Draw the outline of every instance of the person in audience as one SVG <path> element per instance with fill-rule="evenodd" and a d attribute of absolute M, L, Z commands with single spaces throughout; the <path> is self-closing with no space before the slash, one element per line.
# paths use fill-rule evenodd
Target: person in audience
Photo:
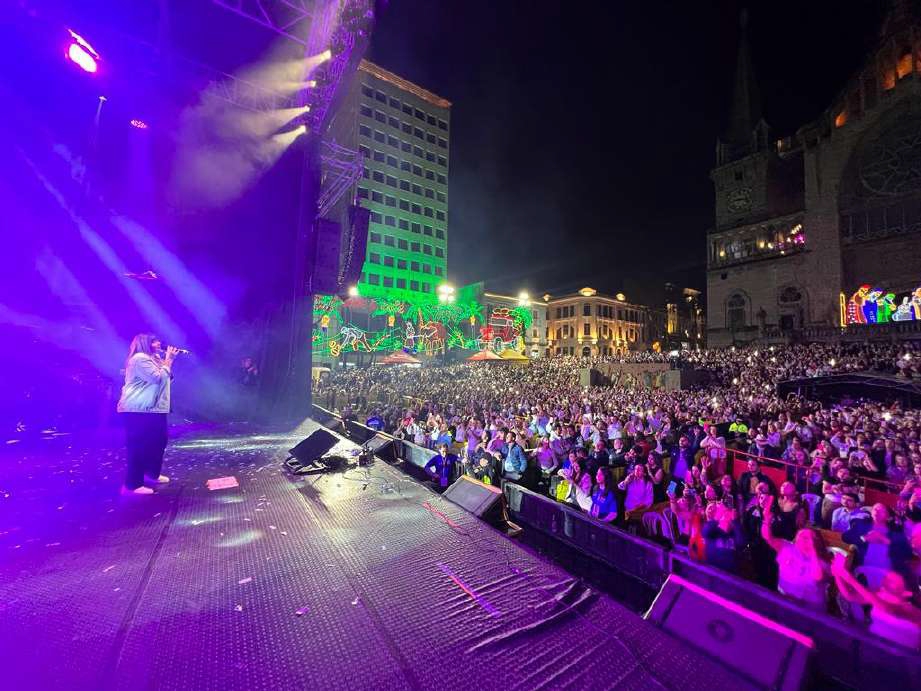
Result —
<path fill-rule="evenodd" d="M 857 604 L 870 606 L 870 631 L 881 638 L 907 647 L 916 651 L 921 650 L 921 610 L 912 601 L 912 592 L 907 589 L 904 577 L 896 571 L 889 571 L 883 576 L 877 589 L 865 586 L 847 570 L 844 555 L 837 555 L 832 564 L 831 570 L 840 593 L 848 600 Z"/>
<path fill-rule="evenodd" d="M 776 590 L 778 570 L 775 550 L 765 541 L 762 535 L 762 526 L 765 519 L 765 509 L 766 501 L 772 496 L 770 486 L 766 483 L 759 483 L 755 493 L 743 513 L 742 526 L 749 548 L 756 582 L 772 590 Z"/>
<path fill-rule="evenodd" d="M 653 503 L 653 484 L 647 479 L 645 466 L 639 463 L 634 466 L 633 472 L 628 475 L 618 486 L 620 490 L 625 491 L 624 508 L 627 513 L 640 513 L 650 508 Z"/>
<path fill-rule="evenodd" d="M 870 515 L 867 509 L 860 505 L 858 495 L 853 492 L 844 492 L 841 497 L 841 506 L 832 513 L 830 529 L 834 531 L 844 533 L 850 530 L 852 521 L 870 521 Z"/>
<path fill-rule="evenodd" d="M 773 494 L 774 488 L 773 483 L 768 476 L 761 472 L 759 462 L 753 458 L 747 459 L 747 470 L 740 475 L 739 484 L 739 489 L 742 499 L 743 506 L 747 506 L 756 492 L 757 487 L 762 484 L 766 484 Z"/>
<path fill-rule="evenodd" d="M 694 452 L 688 434 L 681 434 L 679 438 L 678 443 L 671 451 L 671 463 L 670 470 L 671 474 L 680 485 L 678 495 L 679 497 L 683 488 L 684 479 L 688 471 L 694 464 Z"/>
<path fill-rule="evenodd" d="M 523 440 L 520 434 L 509 432 L 506 436 L 506 446 L 507 448 L 503 468 L 503 477 L 508 480 L 515 482 L 521 480 L 524 475 L 527 468 L 527 460 L 523 446 Z"/>
<path fill-rule="evenodd" d="M 735 511 L 719 503 L 710 503 L 705 510 L 705 521 L 702 527 L 701 532 L 704 543 L 705 560 L 707 564 L 734 574 L 738 574 L 741 551 L 744 545 L 741 529 L 735 518 Z"/>
<path fill-rule="evenodd" d="M 806 525 L 806 515 L 798 494 L 792 482 L 787 481 L 781 485 L 780 492 L 774 505 L 773 520 L 771 527 L 772 534 L 779 538 L 789 541 L 794 540 L 797 532 Z"/>
<path fill-rule="evenodd" d="M 713 469 L 713 476 L 719 476 L 725 474 L 726 466 L 726 441 L 724 437 L 718 435 L 717 425 L 711 424 L 707 429 L 707 434 L 701 442 L 701 448 Z"/>
<path fill-rule="evenodd" d="M 613 522 L 618 516 L 613 478 L 609 467 L 602 467 L 597 470 L 596 479 L 596 486 L 591 495 L 591 505 L 588 513 L 593 517 L 603 522 Z"/>
<path fill-rule="evenodd" d="M 873 576 L 870 587 L 878 587 L 883 572 L 894 570 L 907 573 L 911 550 L 903 531 L 892 523 L 889 509 L 883 503 L 877 503 L 870 508 L 870 520 L 853 521 L 842 537 L 845 542 L 856 546 L 858 554 L 858 563 L 864 567 L 870 567 L 873 571 L 866 571 Z"/>
<path fill-rule="evenodd" d="M 773 521 L 773 497 L 764 499 L 764 517 L 761 528 L 762 539 L 775 551 L 778 568 L 778 591 L 808 608 L 822 612 L 826 612 L 830 576 L 828 552 L 818 531 L 808 528 L 799 529 L 792 542 L 773 536 L 770 527 Z"/>
<path fill-rule="evenodd" d="M 667 485 L 666 476 L 662 468 L 659 454 L 652 450 L 647 456 L 646 469 L 646 474 L 653 486 L 653 504 L 659 504 L 667 501 L 666 490 Z"/>
<path fill-rule="evenodd" d="M 585 512 L 591 512 L 593 505 L 593 491 L 592 476 L 587 472 L 582 472 L 578 484 L 574 486 L 573 495 L 576 505 Z"/>

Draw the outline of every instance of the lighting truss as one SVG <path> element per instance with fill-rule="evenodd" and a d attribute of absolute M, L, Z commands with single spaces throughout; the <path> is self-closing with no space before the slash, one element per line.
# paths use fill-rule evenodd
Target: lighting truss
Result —
<path fill-rule="evenodd" d="M 300 94 L 296 93 L 285 95 L 274 92 L 228 74 L 221 74 L 210 82 L 207 89 L 208 93 L 235 106 L 251 111 L 271 113 L 278 110 L 296 107 L 301 101 Z"/>
<path fill-rule="evenodd" d="M 212 0 L 215 4 L 271 30 L 303 46 L 308 58 L 330 51 L 330 59 L 319 65 L 309 76 L 314 85 L 303 90 L 291 105 L 307 105 L 311 108 L 305 116 L 305 123 L 311 132 L 322 137 L 343 80 L 357 66 L 369 39 L 374 20 L 374 0 Z"/>
<path fill-rule="evenodd" d="M 302 45 L 307 48 L 312 23 L 317 9 L 322 10 L 323 0 L 213 0 L 214 3 L 238 15 L 272 30 L 281 35 Z"/>
<path fill-rule="evenodd" d="M 321 158 L 324 172 L 318 204 L 318 216 L 326 217 L 346 191 L 361 177 L 363 166 L 363 156 L 360 152 L 345 148 L 333 142 L 322 141 Z"/>

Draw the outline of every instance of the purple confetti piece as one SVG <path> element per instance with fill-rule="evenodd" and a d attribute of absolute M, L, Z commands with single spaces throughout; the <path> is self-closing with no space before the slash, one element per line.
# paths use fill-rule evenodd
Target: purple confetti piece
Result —
<path fill-rule="evenodd" d="M 301 616 L 308 613 L 309 612 L 309 608 L 307 606 L 303 606 L 295 611 L 296 616 Z"/>

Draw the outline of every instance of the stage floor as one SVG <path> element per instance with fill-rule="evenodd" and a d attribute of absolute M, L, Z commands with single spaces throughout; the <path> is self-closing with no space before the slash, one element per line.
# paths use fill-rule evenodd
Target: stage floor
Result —
<path fill-rule="evenodd" d="M 336 474 L 293 479 L 280 468 L 287 450 L 315 427 L 309 421 L 290 434 L 211 429 L 190 431 L 171 441 L 164 470 L 174 481 L 152 497 L 119 497 L 124 457 L 117 437 L 63 437 L 4 446 L 0 458 L 0 686 L 11 689 L 558 689 L 746 688 L 731 672 L 642 621 L 636 614 L 469 515 L 397 469 L 382 462 Z M 235 475 L 238 488 L 208 491 L 206 479 Z"/>

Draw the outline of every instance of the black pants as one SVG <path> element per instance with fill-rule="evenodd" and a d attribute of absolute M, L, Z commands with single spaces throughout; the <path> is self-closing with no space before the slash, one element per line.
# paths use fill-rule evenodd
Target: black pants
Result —
<path fill-rule="evenodd" d="M 127 466 L 125 486 L 129 489 L 135 489 L 143 484 L 144 476 L 155 478 L 160 476 L 165 448 L 167 443 L 167 415 L 162 413 L 123 413 L 126 431 Z"/>

